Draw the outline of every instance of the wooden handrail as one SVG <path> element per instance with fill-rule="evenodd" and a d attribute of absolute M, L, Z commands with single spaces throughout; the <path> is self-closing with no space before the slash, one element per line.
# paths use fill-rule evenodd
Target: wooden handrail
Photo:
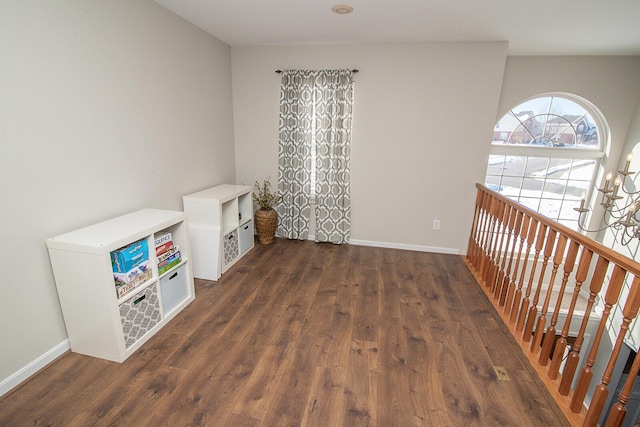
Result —
<path fill-rule="evenodd" d="M 613 250 L 592 239 L 589 238 L 561 224 L 556 222 L 537 212 L 506 197 L 488 188 L 481 184 L 476 184 L 476 188 L 481 192 L 486 194 L 490 197 L 501 201 L 512 207 L 516 207 L 517 211 L 537 220 L 537 221 L 550 227 L 572 240 L 579 242 L 580 245 L 589 249 L 601 255 L 611 262 L 622 267 L 627 271 L 634 275 L 640 276 L 640 263 Z"/>
<path fill-rule="evenodd" d="M 520 345 L 523 351 L 571 423 L 576 426 L 594 426 L 606 421 L 606 426 L 620 426 L 626 414 L 626 405 L 637 373 L 640 369 L 640 356 L 634 359 L 629 379 L 619 395 L 613 398 L 614 405 L 607 420 L 603 420 L 604 406 L 611 391 L 609 387 L 628 328 L 640 309 L 640 263 L 538 213 L 478 183 L 476 202 L 466 258 L 466 262 Z M 615 305 L 621 306 L 622 319 L 616 319 L 617 328 L 612 325 L 612 314 Z M 622 290 L 625 284 L 630 284 L 628 292 Z M 602 301 L 597 311 L 595 301 Z M 565 308 L 562 301 L 569 301 Z M 580 309 L 579 303 L 586 300 Z"/>

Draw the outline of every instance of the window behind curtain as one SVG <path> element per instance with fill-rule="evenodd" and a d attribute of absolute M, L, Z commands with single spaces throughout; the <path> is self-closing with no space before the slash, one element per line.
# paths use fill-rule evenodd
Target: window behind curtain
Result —
<path fill-rule="evenodd" d="M 350 231 L 350 149 L 353 90 L 352 72 L 348 70 L 289 70 L 283 72 L 281 89 L 278 189 L 284 198 L 278 208 L 280 216 L 279 235 L 295 239 L 304 239 L 308 237 L 311 197 L 315 195 L 316 240 L 337 243 L 348 243 Z"/>

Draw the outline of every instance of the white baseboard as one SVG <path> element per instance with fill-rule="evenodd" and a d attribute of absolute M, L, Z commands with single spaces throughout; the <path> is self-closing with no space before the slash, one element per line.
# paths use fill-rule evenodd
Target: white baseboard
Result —
<path fill-rule="evenodd" d="M 54 347 L 27 365 L 4 380 L 0 384 L 0 396 L 2 396 L 16 387 L 67 351 L 70 349 L 69 339 L 67 339 Z"/>
<path fill-rule="evenodd" d="M 363 240 L 351 239 L 348 244 L 365 246 L 389 248 L 405 250 L 409 250 L 423 252 L 429 252 L 447 254 L 460 255 L 459 249 L 427 246 L 421 245 L 403 244 L 384 242 Z M 307 238 L 307 240 L 315 241 L 315 235 L 311 234 L 310 233 Z"/>
<path fill-rule="evenodd" d="M 383 242 L 351 239 L 349 244 L 357 245 L 378 247 L 398 249 L 425 252 L 430 252 L 448 254 L 459 255 L 459 249 L 427 246 L 422 245 L 402 244 Z"/>

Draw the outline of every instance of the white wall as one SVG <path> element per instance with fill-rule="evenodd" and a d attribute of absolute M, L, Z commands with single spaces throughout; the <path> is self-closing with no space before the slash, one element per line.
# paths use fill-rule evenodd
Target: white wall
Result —
<path fill-rule="evenodd" d="M 66 334 L 45 243 L 46 238 L 144 207 L 182 210 L 181 196 L 212 185 L 235 180 L 232 112 L 230 48 L 151 1 L 110 0 L 48 1 L 20 0 L 0 3 L 0 160 L 1 199 L 0 220 L 3 243 L 0 249 L 2 268 L 0 304 L 0 392 L 19 380 L 30 363 L 52 349 L 62 349 Z"/>
<path fill-rule="evenodd" d="M 273 184 L 277 181 L 278 118 L 280 78 L 275 69 L 293 69 L 356 68 L 361 71 L 355 75 L 353 130 L 351 156 L 352 240 L 466 252 L 476 190 L 473 183 L 483 181 L 500 91 L 507 47 L 506 42 L 490 43 L 462 43 L 252 47 L 232 47 L 232 61 L 237 180 L 249 184 L 271 175 Z M 441 219 L 441 231 L 432 230 L 433 219 Z"/>

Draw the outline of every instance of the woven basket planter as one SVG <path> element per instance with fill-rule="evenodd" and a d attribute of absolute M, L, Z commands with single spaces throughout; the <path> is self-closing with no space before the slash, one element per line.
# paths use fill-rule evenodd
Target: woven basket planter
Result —
<path fill-rule="evenodd" d="M 275 209 L 258 209 L 254 215 L 255 225 L 259 243 L 265 245 L 271 244 L 274 242 L 278 216 Z"/>

